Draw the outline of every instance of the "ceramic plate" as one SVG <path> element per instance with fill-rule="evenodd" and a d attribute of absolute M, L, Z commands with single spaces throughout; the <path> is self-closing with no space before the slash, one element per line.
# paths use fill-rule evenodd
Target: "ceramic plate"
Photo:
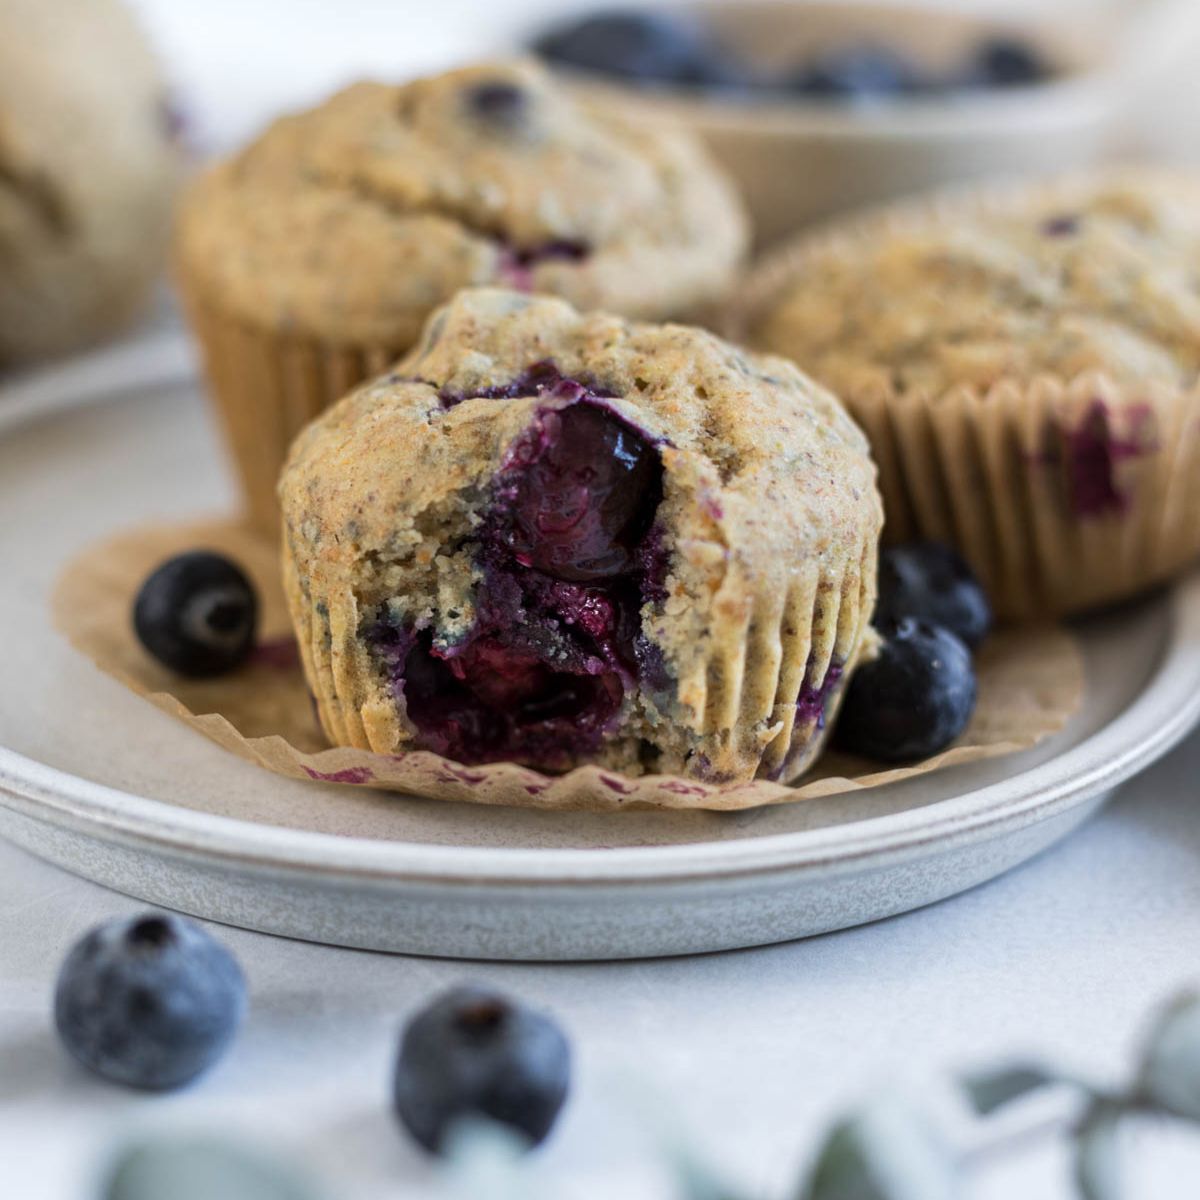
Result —
<path fill-rule="evenodd" d="M 0 388 L 0 625 L 4 638 L 0 696 L 0 833 L 64 868 L 150 902 L 239 926 L 344 945 L 446 956 L 519 959 L 600 959 L 709 951 L 791 939 L 889 916 L 944 898 L 992 878 L 1060 839 L 1094 812 L 1109 792 L 1175 744 L 1200 717 L 1200 578 L 1081 627 L 1088 675 L 1087 705 L 1064 732 L 1031 752 L 947 771 L 866 793 L 736 814 L 674 813 L 563 814 L 487 809 L 290 781 L 242 763 L 129 693 L 72 650 L 49 626 L 46 597 L 62 564 L 82 547 L 118 529 L 151 519 L 189 519 L 230 507 L 233 491 L 197 388 L 161 363 L 114 377 L 92 371 L 39 382 L 34 402 Z M 83 394 L 120 396 L 120 402 L 79 406 Z"/>

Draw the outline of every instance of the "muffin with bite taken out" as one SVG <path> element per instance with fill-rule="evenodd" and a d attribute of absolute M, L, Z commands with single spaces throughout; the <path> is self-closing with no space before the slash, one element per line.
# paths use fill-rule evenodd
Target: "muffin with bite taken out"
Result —
<path fill-rule="evenodd" d="M 327 735 L 336 743 L 391 754 L 423 748 L 466 763 L 510 761 L 554 772 L 593 762 L 628 773 L 682 774 L 713 781 L 797 778 L 817 756 L 847 679 L 869 641 L 881 510 L 865 439 L 835 399 L 784 360 L 752 356 L 697 328 L 631 323 L 610 314 L 582 315 L 562 300 L 485 289 L 465 291 L 430 319 L 420 345 L 389 374 L 357 390 L 312 424 L 297 440 L 282 478 L 285 585 L 307 676 Z"/>

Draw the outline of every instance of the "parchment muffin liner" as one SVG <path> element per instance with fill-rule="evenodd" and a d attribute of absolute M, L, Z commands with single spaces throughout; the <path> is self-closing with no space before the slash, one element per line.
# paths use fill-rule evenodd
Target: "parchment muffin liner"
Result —
<path fill-rule="evenodd" d="M 885 542 L 927 538 L 954 543 L 978 574 L 1000 619 L 1023 620 L 1052 618 L 1127 598 L 1175 576 L 1200 556 L 1200 384 L 1187 389 L 1154 380 L 1133 388 L 1094 370 L 1064 378 L 1047 372 L 1026 380 L 1002 380 L 986 390 L 960 385 L 938 394 L 899 390 L 882 369 L 859 394 L 838 396 L 868 437 L 878 467 L 885 512 Z M 1077 178 L 1035 188 L 1025 185 L 961 189 L 872 212 L 805 235 L 768 254 L 754 270 L 725 317 L 724 333 L 754 345 L 752 329 L 784 288 L 807 275 L 820 287 L 820 264 L 856 256 L 865 237 L 889 233 L 1003 209 L 1016 195 L 1049 201 L 1069 196 Z"/>
<path fill-rule="evenodd" d="M 276 486 L 291 443 L 303 427 L 357 385 L 385 371 L 407 346 L 338 344 L 256 328 L 244 320 L 227 314 L 204 296 L 183 267 L 177 266 L 176 279 L 191 328 L 200 346 L 210 395 L 218 412 L 225 439 L 239 477 L 249 524 L 277 538 L 281 526 Z"/>
<path fill-rule="evenodd" d="M 56 622 L 75 647 L 127 686 L 237 756 L 285 777 L 321 783 L 372 787 L 435 799 L 556 810 L 696 809 L 731 811 L 857 791 L 1028 748 L 1063 728 L 1082 701 L 1084 679 L 1082 659 L 1076 640 L 1064 630 L 1047 627 L 998 634 L 985 646 L 978 662 L 981 698 L 966 733 L 947 751 L 915 765 L 891 769 L 836 753 L 826 753 L 798 787 L 765 780 L 723 785 L 665 776 L 628 777 L 590 766 L 552 777 L 511 763 L 467 767 L 424 751 L 392 756 L 329 746 L 315 718 L 291 630 L 278 571 L 277 543 L 240 521 L 225 521 L 135 529 L 89 548 L 66 567 L 56 586 L 53 605 Z M 189 681 L 173 675 L 149 658 L 132 633 L 130 615 L 133 599 L 144 577 L 169 555 L 196 548 L 214 549 L 239 561 L 255 582 L 262 604 L 261 641 L 249 664 L 231 675 L 214 680 Z M 801 668 L 815 673 L 812 656 Z"/>

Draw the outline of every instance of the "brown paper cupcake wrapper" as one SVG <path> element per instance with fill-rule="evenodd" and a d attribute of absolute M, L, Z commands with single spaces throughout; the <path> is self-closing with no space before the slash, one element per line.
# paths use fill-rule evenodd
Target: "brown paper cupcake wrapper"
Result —
<path fill-rule="evenodd" d="M 980 693 L 976 714 L 964 735 L 947 751 L 913 766 L 891 769 L 839 754 L 826 754 L 799 788 L 762 780 L 726 786 L 664 776 L 627 777 L 589 766 L 555 778 L 510 763 L 466 767 L 425 751 L 390 757 L 346 748 L 329 749 L 316 721 L 287 616 L 274 541 L 241 524 L 229 521 L 137 529 L 91 548 L 68 565 L 58 583 L 53 603 L 57 624 L 79 650 L 124 684 L 238 756 L 289 778 L 379 788 L 436 799 L 548 809 L 686 809 L 735 810 L 856 791 L 1027 748 L 1061 729 L 1081 704 L 1084 668 L 1076 641 L 1065 631 L 1047 628 L 997 635 L 984 649 L 978 664 Z M 238 560 L 256 583 L 262 604 L 261 642 L 247 667 L 217 680 L 189 681 L 168 673 L 146 655 L 132 634 L 130 610 L 140 583 L 157 564 L 172 554 L 203 546 Z"/>
<path fill-rule="evenodd" d="M 871 391 L 840 398 L 870 439 L 884 501 L 886 542 L 931 538 L 956 544 L 980 577 L 1000 618 L 1025 620 L 1076 612 L 1125 599 L 1180 573 L 1200 555 L 1200 388 L 1182 389 L 1155 382 L 1131 389 L 1095 371 L 1064 379 L 1047 374 L 1027 381 L 1004 381 L 983 392 L 963 385 L 938 395 L 896 392 L 882 372 Z M 855 254 L 863 236 L 883 230 L 899 233 L 912 226 L 1002 207 L 1015 195 L 1033 195 L 1027 187 L 962 190 L 868 214 L 815 235 L 811 233 L 772 254 L 756 270 L 728 314 L 725 333 L 743 340 L 783 286 L 812 271 L 819 284 L 819 263 Z M 1069 195 L 1072 182 L 1045 187 L 1045 198 Z"/>
<path fill-rule="evenodd" d="M 201 295 L 181 267 L 176 274 L 188 320 L 201 348 L 210 394 L 220 416 L 223 432 L 239 476 L 249 523 L 256 529 L 277 537 L 280 520 L 276 486 L 292 441 L 309 422 L 363 381 L 385 372 L 401 354 L 404 347 L 339 345 L 261 330 L 228 315 Z"/>

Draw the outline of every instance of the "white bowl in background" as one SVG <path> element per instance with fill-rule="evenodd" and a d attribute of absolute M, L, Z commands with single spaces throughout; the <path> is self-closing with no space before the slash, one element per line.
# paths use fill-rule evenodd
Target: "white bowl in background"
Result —
<path fill-rule="evenodd" d="M 796 64 L 825 47 L 865 40 L 895 47 L 919 64 L 944 68 L 965 61 L 972 47 L 989 35 L 1014 33 L 1041 49 L 1060 70 L 1052 81 L 1029 86 L 888 99 L 872 104 L 828 102 L 774 95 L 731 96 L 666 87 L 628 86 L 582 72 L 563 73 L 586 96 L 650 122 L 680 125 L 699 133 L 743 189 L 761 247 L 803 225 L 857 207 L 949 183 L 986 177 L 1044 173 L 1083 167 L 1120 148 L 1125 122 L 1141 87 L 1191 50 L 1200 26 L 1200 4 L 1193 0 L 1129 0 L 1109 15 L 1075 15 L 1073 20 L 994 18 L 929 7 L 862 3 L 810 3 L 797 0 L 731 0 L 685 6 L 737 54 L 768 69 Z"/>

